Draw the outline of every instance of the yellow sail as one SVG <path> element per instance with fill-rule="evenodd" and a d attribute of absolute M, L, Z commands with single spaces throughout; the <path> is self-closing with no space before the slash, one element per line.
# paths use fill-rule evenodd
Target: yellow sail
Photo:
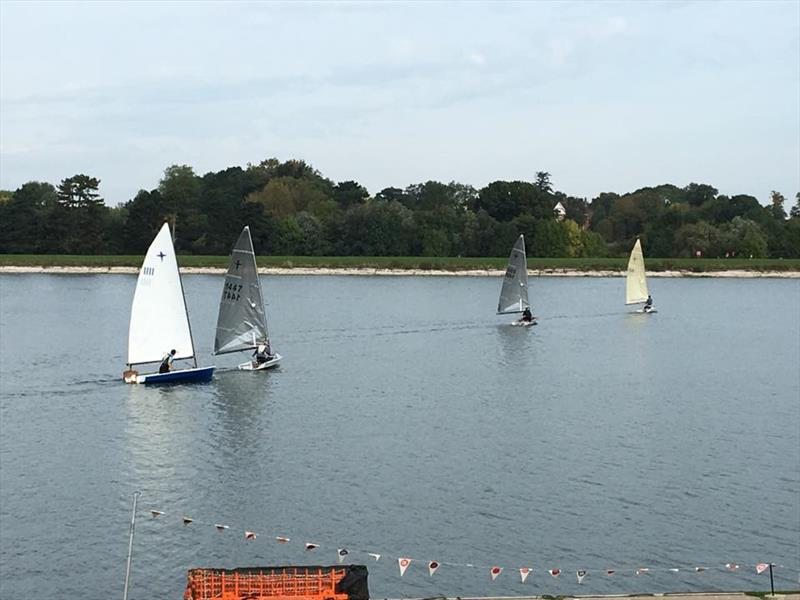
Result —
<path fill-rule="evenodd" d="M 649 294 L 646 279 L 643 255 L 641 247 L 640 240 L 637 238 L 636 242 L 631 252 L 627 268 L 626 287 L 626 304 L 642 303 L 646 301 Z"/>

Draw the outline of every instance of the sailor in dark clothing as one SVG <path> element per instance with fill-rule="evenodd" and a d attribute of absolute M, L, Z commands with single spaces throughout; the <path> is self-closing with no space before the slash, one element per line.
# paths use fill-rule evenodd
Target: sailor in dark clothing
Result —
<path fill-rule="evenodd" d="M 177 350 L 173 349 L 164 356 L 160 365 L 159 369 L 159 373 L 168 373 L 172 368 L 172 364 Z"/>
<path fill-rule="evenodd" d="M 260 344 L 257 348 L 253 355 L 255 364 L 258 365 L 265 363 L 272 358 L 270 351 L 269 345 Z"/>
<path fill-rule="evenodd" d="M 533 316 L 529 307 L 526 307 L 523 312 L 522 315 L 521 320 L 524 322 L 530 322 L 533 320 Z"/>
<path fill-rule="evenodd" d="M 649 295 L 644 306 L 644 311 L 647 312 L 651 311 L 653 302 L 652 297 L 653 296 Z"/>

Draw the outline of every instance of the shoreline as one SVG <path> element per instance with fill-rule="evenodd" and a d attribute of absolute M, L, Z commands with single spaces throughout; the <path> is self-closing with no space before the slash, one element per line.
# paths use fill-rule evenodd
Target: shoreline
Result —
<path fill-rule="evenodd" d="M 357 268 L 311 268 L 299 267 L 285 268 L 263 267 L 258 269 L 259 274 L 277 276 L 308 276 L 313 275 L 334 276 L 429 276 L 484 277 L 501 277 L 505 271 L 501 269 L 451 270 L 423 269 Z M 646 276 L 654 278 L 767 278 L 800 279 L 800 271 L 764 271 L 730 270 L 697 272 L 685 270 L 668 270 L 666 271 L 648 271 Z M 0 274 L 138 274 L 139 267 L 52 266 L 0 266 Z M 604 270 L 587 271 L 575 269 L 528 269 L 529 277 L 625 277 L 626 271 Z M 184 274 L 211 274 L 220 275 L 226 272 L 226 268 L 208 267 L 183 267 L 179 270 Z"/>

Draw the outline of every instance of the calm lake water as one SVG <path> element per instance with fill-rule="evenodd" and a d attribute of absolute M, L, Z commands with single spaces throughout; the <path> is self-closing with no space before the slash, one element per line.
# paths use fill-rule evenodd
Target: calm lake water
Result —
<path fill-rule="evenodd" d="M 351 562 L 369 565 L 372 597 L 619 593 L 695 590 L 769 589 L 769 574 L 755 575 L 754 563 L 774 561 L 777 588 L 798 588 L 800 548 L 800 280 L 650 279 L 658 315 L 634 315 L 625 308 L 623 279 L 532 278 L 531 296 L 541 324 L 531 330 L 507 326 L 511 318 L 495 316 L 500 278 L 287 276 L 263 278 L 274 346 L 285 358 L 279 370 L 257 374 L 231 371 L 239 356 L 210 357 L 222 276 L 191 275 L 183 277 L 200 364 L 221 368 L 211 384 L 154 388 L 121 383 L 135 275 L 1 275 L 0 286 L 0 598 L 121 598 L 133 490 L 140 490 L 130 598 L 180 598 L 189 567 L 336 563 L 336 548 L 349 548 Z M 524 585 L 515 570 L 522 565 L 535 569 Z M 397 557 L 416 559 L 400 578 Z M 443 566 L 430 578 L 426 562 L 434 558 Z M 492 564 L 506 568 L 495 582 L 488 575 Z M 728 561 L 749 565 L 734 573 L 724 570 Z M 582 586 L 576 582 L 576 569 L 590 571 Z M 544 572 L 557 566 L 564 572 L 557 580 Z M 244 529 L 258 532 L 257 540 L 244 541 Z M 290 536 L 291 543 L 276 544 L 275 535 Z M 320 549 L 304 551 L 304 542 L 319 543 Z M 231 527 L 220 534 L 212 525 L 219 522 Z M 183 514 L 198 521 L 182 526 Z M 153 520 L 149 508 L 166 513 Z M 378 563 L 365 552 L 381 553 Z"/>

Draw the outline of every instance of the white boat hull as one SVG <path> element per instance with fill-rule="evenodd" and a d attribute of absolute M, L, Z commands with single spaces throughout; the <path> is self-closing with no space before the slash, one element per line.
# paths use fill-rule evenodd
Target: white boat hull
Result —
<path fill-rule="evenodd" d="M 521 319 L 519 319 L 514 321 L 510 324 L 513 326 L 526 327 L 530 327 L 536 325 L 537 323 L 535 319 L 531 321 L 525 321 Z"/>
<path fill-rule="evenodd" d="M 280 354 L 276 353 L 273 358 L 263 363 L 259 364 L 254 364 L 254 361 L 249 361 L 238 365 L 238 370 L 251 371 L 259 371 L 268 369 L 277 365 L 281 361 L 282 357 Z"/>

